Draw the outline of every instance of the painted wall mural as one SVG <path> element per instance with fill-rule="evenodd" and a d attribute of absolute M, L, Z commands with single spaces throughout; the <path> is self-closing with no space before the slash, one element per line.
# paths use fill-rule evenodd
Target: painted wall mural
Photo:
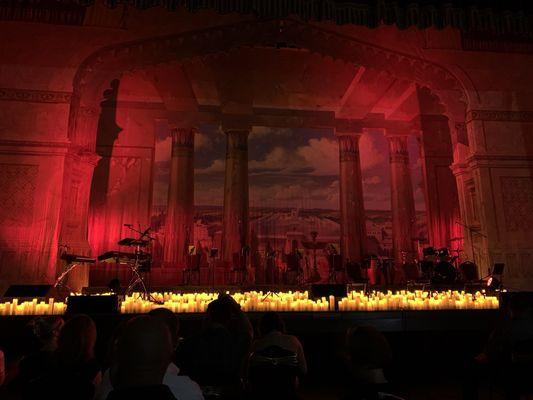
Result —
<path fill-rule="evenodd" d="M 308 240 L 312 231 L 317 231 L 317 243 L 338 243 L 340 236 L 339 213 L 339 178 L 338 143 L 332 132 L 324 130 L 254 127 L 249 137 L 249 149 L 250 221 L 251 245 L 263 251 L 268 243 L 281 253 L 289 248 L 292 238 L 299 238 L 300 243 Z M 222 215 L 226 137 L 216 126 L 202 125 L 195 138 L 195 220 L 194 245 L 220 248 L 222 229 Z M 392 244 L 392 233 L 390 197 L 390 178 L 387 140 L 382 133 L 366 133 L 361 139 L 360 144 L 367 232 L 370 252 L 385 256 L 390 255 Z M 167 124 L 163 120 L 156 127 L 155 170 L 151 224 L 162 244 L 167 203 L 171 141 Z M 409 143 L 410 157 L 418 224 L 417 233 L 423 243 L 427 238 L 422 174 L 418 143 L 413 136 Z"/>

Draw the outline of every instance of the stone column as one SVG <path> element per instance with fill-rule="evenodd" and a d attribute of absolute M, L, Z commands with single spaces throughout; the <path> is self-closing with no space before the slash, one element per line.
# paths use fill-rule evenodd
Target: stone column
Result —
<path fill-rule="evenodd" d="M 90 192 L 94 169 L 101 157 L 91 150 L 70 148 L 65 160 L 61 214 L 61 226 L 59 236 L 59 243 L 65 247 L 69 253 L 88 256 L 92 253 L 88 241 L 88 217 Z M 89 264 L 78 265 L 68 276 L 67 284 L 72 291 L 78 292 L 84 287 L 89 285 Z M 65 266 L 62 260 L 58 260 L 59 268 L 56 274 L 60 274 Z M 91 254 L 95 257 L 99 254 Z"/>
<path fill-rule="evenodd" d="M 413 240 L 415 233 L 416 220 L 413 191 L 410 172 L 408 148 L 407 149 L 408 138 L 408 134 L 401 134 L 387 133 L 389 144 L 390 158 L 391 198 L 394 258 L 397 266 L 401 265 L 403 260 L 409 262 L 416 258 L 416 251 Z"/>
<path fill-rule="evenodd" d="M 460 244 L 462 235 L 456 220 L 460 220 L 459 209 L 459 204 L 456 181 L 450 168 L 453 162 L 453 152 L 448 118 L 443 116 L 425 115 L 420 115 L 420 122 L 422 131 L 419 137 L 421 158 L 425 187 L 426 210 L 429 242 L 435 248 L 447 247 L 451 249 L 457 249 Z"/>
<path fill-rule="evenodd" d="M 362 182 L 359 148 L 359 141 L 362 133 L 342 133 L 336 132 L 339 145 L 339 178 L 340 182 L 341 240 L 341 252 L 344 262 L 349 259 L 351 261 L 361 262 L 366 253 L 366 225 L 364 209 Z"/>
<path fill-rule="evenodd" d="M 233 259 L 233 254 L 238 253 L 243 245 L 248 244 L 248 141 L 249 129 L 229 129 L 225 131 L 227 138 L 224 195 L 223 227 L 222 248 L 222 257 L 225 262 L 231 263 Z"/>
<path fill-rule="evenodd" d="M 178 128 L 172 130 L 172 154 L 170 166 L 170 178 L 168 193 L 167 214 L 165 228 L 164 265 L 181 269 L 185 267 L 189 244 L 193 244 L 194 239 L 193 235 L 194 199 L 194 128 Z"/>

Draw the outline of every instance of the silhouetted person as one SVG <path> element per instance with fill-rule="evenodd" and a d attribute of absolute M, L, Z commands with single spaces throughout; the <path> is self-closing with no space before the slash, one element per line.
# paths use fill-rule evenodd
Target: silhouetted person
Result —
<path fill-rule="evenodd" d="M 97 337 L 97 332 L 96 327 L 92 319 L 86 315 L 76 315 L 66 322 L 60 333 L 58 340 L 58 346 L 55 353 L 57 368 L 54 378 L 59 378 L 61 383 L 58 389 L 58 398 L 63 398 L 92 399 L 95 385 L 99 383 L 101 379 L 101 373 L 100 366 L 94 355 L 94 349 Z"/>
<path fill-rule="evenodd" d="M 114 278 L 110 280 L 108 284 L 108 287 L 111 292 L 115 294 L 119 294 L 121 289 L 121 286 L 120 281 L 118 278 Z"/>
<path fill-rule="evenodd" d="M 368 400 L 377 399 L 378 393 L 384 390 L 387 385 L 387 380 L 384 373 L 384 368 L 390 364 L 392 359 L 391 351 L 388 343 L 385 337 L 373 326 L 354 326 L 348 330 L 346 337 L 346 366 L 345 399 L 363 399 Z"/>
<path fill-rule="evenodd" d="M 35 382 L 50 372 L 51 368 L 55 367 L 55 360 L 54 353 L 57 347 L 59 334 L 64 324 L 63 318 L 57 316 L 48 316 L 44 317 L 37 317 L 31 320 L 25 327 L 20 339 L 21 345 L 21 358 L 13 367 L 13 380 L 9 385 L 14 392 L 27 392 Z"/>
<path fill-rule="evenodd" d="M 200 333 L 184 341 L 178 350 L 178 360 L 183 372 L 200 384 L 202 388 L 206 387 L 229 398 L 241 390 L 241 378 L 243 374 L 244 362 L 248 355 L 253 335 L 253 331 L 248 319 L 231 296 L 222 295 L 208 305 L 204 327 Z"/>
<path fill-rule="evenodd" d="M 101 380 L 100 367 L 94 356 L 94 347 L 96 340 L 96 327 L 91 318 L 85 315 L 78 315 L 73 317 L 64 324 L 57 340 L 57 347 L 53 356 L 53 365 L 41 375 L 27 384 L 23 392 L 23 398 L 33 399 L 40 398 L 69 399 L 90 400 L 94 395 L 94 387 Z"/>
<path fill-rule="evenodd" d="M 497 382 L 502 384 L 506 395 L 506 399 L 519 399 L 519 393 L 529 384 L 532 390 L 530 381 L 533 374 L 533 321 L 527 296 L 518 293 L 512 295 L 507 313 L 490 335 L 488 340 L 482 352 L 478 354 L 466 368 L 465 372 L 463 398 L 469 400 L 478 398 L 479 381 L 484 377 L 491 379 L 497 378 Z"/>
<path fill-rule="evenodd" d="M 172 351 L 172 341 L 170 332 L 165 323 L 159 319 L 151 316 L 140 316 L 132 319 L 126 323 L 117 343 L 117 365 L 110 377 L 114 388 L 109 394 L 107 399 L 112 400 L 144 400 L 148 399 L 169 400 L 176 399 L 167 385 L 163 384 L 163 378 L 170 362 Z"/>
<path fill-rule="evenodd" d="M 272 346 L 276 346 L 286 350 L 295 354 L 297 361 L 297 367 L 301 375 L 307 374 L 307 365 L 303 349 L 303 347 L 297 337 L 286 334 L 285 325 L 279 314 L 274 312 L 268 312 L 263 315 L 259 323 L 259 331 L 260 337 L 254 341 L 252 348 L 252 352 L 257 352 Z"/>
<path fill-rule="evenodd" d="M 285 333 L 285 326 L 279 314 L 272 312 L 263 314 L 258 327 L 260 337 L 252 344 L 252 352 L 249 359 L 248 374 L 249 392 L 252 399 L 295 399 L 298 385 L 298 378 L 307 372 L 307 366 L 302 345 L 296 337 Z"/>

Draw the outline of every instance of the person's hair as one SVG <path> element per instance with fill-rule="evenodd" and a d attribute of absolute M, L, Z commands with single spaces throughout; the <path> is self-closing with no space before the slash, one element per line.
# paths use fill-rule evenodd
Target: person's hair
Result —
<path fill-rule="evenodd" d="M 391 362 L 391 353 L 389 345 L 386 339 L 375 327 L 365 325 L 363 326 L 355 326 L 349 329 L 347 333 L 346 342 L 347 350 L 353 365 L 363 366 L 373 368 L 382 368 Z"/>
<path fill-rule="evenodd" d="M 108 287 L 112 292 L 117 293 L 120 291 L 121 283 L 120 285 L 120 281 L 118 278 L 114 278 L 110 280 L 108 284 Z"/>
<path fill-rule="evenodd" d="M 281 317 L 278 313 L 274 312 L 267 312 L 261 316 L 259 324 L 259 331 L 261 335 L 267 334 L 273 331 L 277 331 L 285 333 L 285 326 L 283 321 Z"/>
<path fill-rule="evenodd" d="M 59 316 L 41 316 L 32 319 L 26 326 L 26 335 L 28 335 L 30 347 L 34 347 L 34 350 L 38 350 L 45 346 L 50 344 L 50 342 L 56 339 L 60 332 L 64 324 L 64 320 Z"/>
<path fill-rule="evenodd" d="M 128 321 L 128 320 L 124 319 L 119 322 L 115 327 L 107 343 L 107 349 L 105 361 L 105 365 L 110 365 L 116 362 L 117 354 L 118 341 Z"/>
<path fill-rule="evenodd" d="M 158 319 L 164 322 L 167 326 L 171 335 L 172 342 L 174 350 L 177 346 L 179 341 L 179 319 L 172 311 L 168 309 L 163 307 L 159 307 L 151 310 L 148 314 L 153 317 Z"/>
<path fill-rule="evenodd" d="M 74 316 L 66 322 L 60 334 L 58 341 L 58 346 L 56 352 L 59 362 L 64 366 L 75 366 L 88 361 L 94 357 L 94 348 L 97 334 L 96 327 L 93 321 L 89 316 L 80 314 Z"/>
<path fill-rule="evenodd" d="M 208 319 L 212 322 L 219 323 L 225 325 L 230 321 L 232 312 L 231 310 L 231 306 L 228 302 L 221 299 L 217 299 L 208 304 L 207 310 Z"/>
<path fill-rule="evenodd" d="M 172 345 L 170 332 L 167 326 L 163 320 L 149 315 L 143 315 L 131 319 L 125 324 L 117 343 L 117 368 L 113 384 L 126 386 L 137 385 L 161 384 L 165 372 L 171 359 Z"/>

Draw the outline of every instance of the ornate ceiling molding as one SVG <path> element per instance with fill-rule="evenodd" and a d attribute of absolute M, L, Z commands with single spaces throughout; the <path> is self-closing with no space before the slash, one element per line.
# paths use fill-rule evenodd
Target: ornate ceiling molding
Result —
<path fill-rule="evenodd" d="M 533 111 L 516 111 L 494 110 L 469 110 L 467 113 L 467 117 L 466 121 L 468 122 L 476 120 L 489 121 L 521 122 L 533 122 Z"/>
<path fill-rule="evenodd" d="M 0 88 L 0 100 L 9 101 L 36 102 L 34 103 L 64 103 L 69 104 L 71 100 L 72 95 L 70 92 L 50 91 L 33 90 L 10 88 Z"/>
<path fill-rule="evenodd" d="M 412 81 L 437 89 L 461 89 L 460 83 L 450 72 L 436 64 L 408 54 L 397 52 L 309 24 L 293 20 L 281 20 L 259 21 L 254 20 L 175 35 L 152 38 L 108 46 L 94 53 L 83 62 L 76 75 L 74 82 L 74 89 L 76 94 L 83 86 L 91 83 L 92 76 L 101 71 L 115 71 L 119 74 L 129 70 L 141 69 L 146 66 L 170 62 L 185 62 L 192 59 L 228 55 L 231 49 L 264 46 L 276 46 L 281 43 L 308 50 L 313 53 L 350 63 L 384 71 L 397 78 Z"/>

